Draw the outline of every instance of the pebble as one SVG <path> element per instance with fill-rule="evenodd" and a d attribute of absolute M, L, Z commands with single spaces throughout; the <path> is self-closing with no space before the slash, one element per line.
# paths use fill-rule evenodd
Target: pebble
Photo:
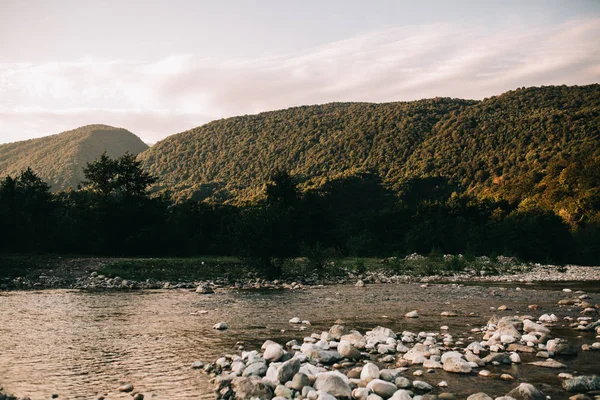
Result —
<path fill-rule="evenodd" d="M 220 330 L 226 330 L 230 327 L 224 322 L 219 322 L 213 326 L 213 329 Z"/>
<path fill-rule="evenodd" d="M 118 391 L 123 392 L 129 392 L 133 391 L 134 387 L 132 384 L 124 384 L 118 388 Z"/>

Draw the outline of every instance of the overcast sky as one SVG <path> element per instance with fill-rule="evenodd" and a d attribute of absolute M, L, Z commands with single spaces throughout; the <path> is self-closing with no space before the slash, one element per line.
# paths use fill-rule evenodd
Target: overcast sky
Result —
<path fill-rule="evenodd" d="M 401 101 L 440 96 L 482 99 L 517 87 L 559 84 L 587 84 L 600 82 L 600 0 L 488 1 L 384 1 L 368 0 L 237 1 L 65 0 L 0 0 L 0 143 L 48 135 L 98 122 L 128 129 L 149 143 L 218 118 L 302 105 L 339 101 Z"/>

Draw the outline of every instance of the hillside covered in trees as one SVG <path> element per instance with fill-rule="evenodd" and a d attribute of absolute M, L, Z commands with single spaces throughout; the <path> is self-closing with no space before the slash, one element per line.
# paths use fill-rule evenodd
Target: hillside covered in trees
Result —
<path fill-rule="evenodd" d="M 98 148 L 98 157 L 79 170 L 86 176 L 78 190 L 52 193 L 35 167 L 0 179 L 0 252 L 72 253 L 115 256 L 130 255 L 172 256 L 229 255 L 240 257 L 277 276 L 287 258 L 309 255 L 318 260 L 335 255 L 379 257 L 414 253 L 486 255 L 508 255 L 531 261 L 600 265 L 600 84 L 581 87 L 546 87 L 515 90 L 483 101 L 438 99 L 386 104 L 342 103 L 301 107 L 217 121 L 165 139 L 136 157 L 130 154 L 114 159 L 102 153 L 108 146 Z M 48 150 L 61 154 L 58 146 Z"/>
<path fill-rule="evenodd" d="M 364 103 L 334 103 L 322 105 L 297 107 L 284 110 L 218 120 L 188 131 L 168 137 L 141 155 L 144 166 L 150 173 L 157 176 L 161 187 L 170 189 L 176 196 L 201 198 L 209 196 L 219 200 L 236 199 L 249 200 L 259 195 L 268 176 L 276 169 L 286 169 L 305 185 L 322 185 L 326 179 L 349 171 L 374 170 L 391 182 L 399 182 L 404 176 L 404 165 L 416 149 L 429 135 L 435 125 L 448 116 L 458 113 L 476 101 L 441 98 L 417 101 L 380 104 Z"/>
<path fill-rule="evenodd" d="M 89 125 L 55 135 L 24 141 L 0 145 L 0 176 L 16 176 L 28 168 L 32 169 L 46 182 L 51 186 L 52 190 L 65 190 L 71 187 L 75 188 L 83 179 L 83 169 L 87 163 L 93 161 L 106 151 L 109 156 L 117 157 L 127 153 L 137 154 L 149 148 L 142 140 L 127 130 L 104 125 Z"/>
<path fill-rule="evenodd" d="M 554 86 L 514 90 L 482 101 L 439 98 L 419 101 L 377 104 L 363 103 L 337 103 L 300 107 L 215 121 L 189 131 L 168 137 L 140 155 L 145 168 L 159 179 L 158 190 L 170 190 L 177 199 L 190 198 L 234 202 L 260 197 L 266 178 L 276 169 L 286 169 L 299 180 L 301 188 L 320 187 L 329 180 L 366 171 L 376 172 L 389 187 L 399 191 L 410 178 L 442 177 L 478 198 L 502 199 L 526 207 L 542 207 L 559 215 L 571 225 L 598 217 L 600 176 L 600 84 L 584 86 Z"/>

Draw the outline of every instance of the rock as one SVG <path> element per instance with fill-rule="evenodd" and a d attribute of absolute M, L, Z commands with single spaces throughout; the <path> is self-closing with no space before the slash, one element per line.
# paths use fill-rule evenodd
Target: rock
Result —
<path fill-rule="evenodd" d="M 596 375 L 591 375 L 589 376 L 581 376 L 575 377 L 571 379 L 565 380 L 562 385 L 565 390 L 571 392 L 576 392 L 593 391 L 600 390 L 600 376 Z"/>
<path fill-rule="evenodd" d="M 382 369 L 384 370 L 380 370 L 379 379 L 381 379 L 390 382 L 394 382 L 397 377 L 398 377 L 400 373 L 401 372 L 396 369 Z"/>
<path fill-rule="evenodd" d="M 272 344 L 270 344 L 265 348 L 263 356 L 264 359 L 270 362 L 275 362 L 279 361 L 284 354 L 284 351 L 282 346 L 276 343 Z"/>
<path fill-rule="evenodd" d="M 531 332 L 547 333 L 548 335 L 551 331 L 546 327 L 542 325 L 535 323 L 528 319 L 523 320 L 523 330 L 528 333 Z"/>
<path fill-rule="evenodd" d="M 337 347 L 337 350 L 343 357 L 351 359 L 359 359 L 361 356 L 360 351 L 353 346 L 350 342 L 345 340 L 341 340 Z"/>
<path fill-rule="evenodd" d="M 428 391 L 426 392 L 433 390 L 433 386 L 423 381 L 418 380 L 414 380 L 412 384 L 414 388 L 423 391 Z"/>
<path fill-rule="evenodd" d="M 521 383 L 520 385 L 509 392 L 507 396 L 511 397 L 517 400 L 546 400 L 546 396 L 539 390 L 534 386 L 530 384 L 526 383 Z"/>
<path fill-rule="evenodd" d="M 377 395 L 378 394 L 371 393 L 367 398 L 367 400 L 383 400 L 383 398 L 382 397 Z"/>
<path fill-rule="evenodd" d="M 438 395 L 438 399 L 441 400 L 456 400 L 456 396 L 454 394 L 446 392 L 443 392 Z"/>
<path fill-rule="evenodd" d="M 209 284 L 205 283 L 198 286 L 196 290 L 196 293 L 203 294 L 210 294 L 214 293 L 214 291 Z"/>
<path fill-rule="evenodd" d="M 445 311 L 441 313 L 440 316 L 445 317 L 456 317 L 458 314 L 454 312 L 446 311 Z"/>
<path fill-rule="evenodd" d="M 532 353 L 536 350 L 532 347 L 521 345 L 522 344 L 513 343 L 508 346 L 507 351 L 513 352 Z M 537 342 L 537 337 L 536 340 Z"/>
<path fill-rule="evenodd" d="M 355 285 L 357 287 L 365 287 L 365 283 L 361 280 L 358 280 Z"/>
<path fill-rule="evenodd" d="M 342 325 L 338 324 L 334 325 L 330 328 L 329 333 L 335 340 L 340 340 L 342 335 L 349 333 L 346 327 Z"/>
<path fill-rule="evenodd" d="M 278 385 L 275 389 L 274 394 L 278 397 L 285 399 L 291 399 L 292 397 L 292 390 L 282 385 Z"/>
<path fill-rule="evenodd" d="M 412 387 L 412 382 L 408 379 L 404 377 L 400 376 L 401 377 L 397 377 L 394 382 L 396 386 L 400 389 L 407 389 Z"/>
<path fill-rule="evenodd" d="M 468 400 L 492 400 L 494 399 L 485 393 L 481 392 L 470 395 L 467 399 Z"/>
<path fill-rule="evenodd" d="M 510 356 L 510 360 L 514 363 L 521 363 L 521 359 L 518 353 L 512 353 Z"/>
<path fill-rule="evenodd" d="M 371 363 L 368 363 L 364 365 L 360 375 L 360 379 L 368 383 L 372 380 L 377 379 L 379 378 L 379 374 L 380 374 L 379 368 L 375 364 Z"/>
<path fill-rule="evenodd" d="M 219 322 L 213 326 L 213 329 L 220 330 L 225 330 L 229 328 L 227 324 L 224 322 Z"/>
<path fill-rule="evenodd" d="M 412 399 L 409 392 L 406 390 L 397 390 L 390 399 L 391 400 L 412 400 Z"/>
<path fill-rule="evenodd" d="M 564 339 L 551 339 L 546 344 L 546 350 L 555 354 L 556 355 L 577 355 L 577 348 Z"/>
<path fill-rule="evenodd" d="M 410 312 L 409 312 L 405 314 L 405 317 L 408 318 L 418 318 L 419 316 L 418 312 L 415 310 Z"/>
<path fill-rule="evenodd" d="M 257 362 L 247 365 L 242 374 L 243 377 L 255 376 L 259 376 L 260 377 L 265 376 L 265 375 L 267 371 L 267 364 L 264 362 Z"/>
<path fill-rule="evenodd" d="M 313 387 L 309 386 L 305 386 L 301 391 L 302 397 L 307 398 L 309 398 L 309 395 L 311 392 L 316 394 L 318 392 Z"/>
<path fill-rule="evenodd" d="M 364 387 L 360 387 L 355 389 L 352 391 L 352 398 L 356 400 L 366 400 L 370 394 L 370 390 Z"/>
<path fill-rule="evenodd" d="M 314 385 L 315 389 L 325 392 L 332 396 L 340 398 L 350 398 L 352 393 L 351 389 L 347 382 L 340 376 L 342 374 L 335 372 L 326 372 L 318 375 Z"/>
<path fill-rule="evenodd" d="M 543 314 L 539 319 L 540 322 L 551 323 L 556 322 L 558 321 L 558 317 L 554 314 Z"/>
<path fill-rule="evenodd" d="M 547 359 L 543 361 L 533 362 L 528 363 L 531 365 L 548 368 L 566 368 L 566 365 L 554 360 L 550 358 Z"/>
<path fill-rule="evenodd" d="M 491 375 L 491 372 L 488 370 L 484 370 L 486 369 L 479 371 L 478 375 L 485 377 L 487 377 Z"/>
<path fill-rule="evenodd" d="M 512 375 L 505 373 L 500 375 L 500 379 L 508 381 L 514 381 L 515 379 Z"/>
<path fill-rule="evenodd" d="M 332 396 L 331 395 L 327 393 L 322 391 L 318 391 L 317 394 L 316 400 L 337 400 L 336 397 Z M 310 396 L 309 399 L 310 400 Z"/>
<path fill-rule="evenodd" d="M 284 362 L 278 367 L 277 374 L 277 378 L 281 383 L 285 383 L 291 380 L 298 372 L 300 368 L 301 364 L 299 358 L 293 358 Z"/>
<path fill-rule="evenodd" d="M 398 389 L 395 384 L 379 379 L 373 379 L 367 384 L 367 388 L 374 392 L 376 394 L 380 396 L 384 399 L 387 399 L 393 396 L 393 395 Z"/>
<path fill-rule="evenodd" d="M 391 329 L 380 326 L 378 326 L 371 331 L 369 336 L 382 336 L 386 338 L 391 338 L 396 340 L 397 336 Z"/>
<path fill-rule="evenodd" d="M 133 396 L 133 400 L 142 400 L 144 399 L 144 395 L 140 393 L 138 393 Z"/>
<path fill-rule="evenodd" d="M 472 369 L 470 365 L 469 365 L 467 361 L 457 357 L 448 357 L 443 362 L 443 367 L 444 371 L 456 373 L 471 373 Z"/>
<path fill-rule="evenodd" d="M 132 384 L 124 384 L 118 388 L 118 391 L 123 392 L 128 392 L 126 393 L 133 391 L 134 388 Z"/>
<path fill-rule="evenodd" d="M 196 361 L 192 363 L 191 366 L 192 369 L 200 369 L 204 367 L 204 363 L 200 361 Z"/>
<path fill-rule="evenodd" d="M 290 325 L 291 324 L 299 324 L 303 321 L 298 317 L 294 317 L 289 320 Z"/>
<path fill-rule="evenodd" d="M 490 354 L 482 359 L 483 362 L 487 364 L 495 362 L 506 364 L 512 364 L 512 361 L 510 360 L 510 356 L 504 353 L 490 353 Z"/>
<path fill-rule="evenodd" d="M 254 377 L 235 377 L 232 382 L 232 387 L 235 392 L 235 398 L 240 400 L 245 399 L 258 398 L 260 399 L 271 400 L 273 396 L 272 389 L 262 382 L 260 378 L 252 376 Z"/>
<path fill-rule="evenodd" d="M 302 352 L 311 360 L 317 363 L 330 364 L 339 361 L 343 359 L 343 357 L 340 353 L 336 351 L 324 350 L 318 346 L 314 345 L 305 346 Z"/>
<path fill-rule="evenodd" d="M 309 377 L 305 374 L 300 372 L 296 373 L 292 379 L 290 386 L 293 389 L 300 391 L 306 386 L 310 386 L 311 385 L 311 381 Z"/>

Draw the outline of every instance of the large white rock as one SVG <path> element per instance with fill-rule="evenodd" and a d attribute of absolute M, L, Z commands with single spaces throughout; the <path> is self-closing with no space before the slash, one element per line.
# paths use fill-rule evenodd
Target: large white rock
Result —
<path fill-rule="evenodd" d="M 279 361 L 284 354 L 284 351 L 282 346 L 276 343 L 267 346 L 264 351 L 263 358 L 268 361 L 272 362 L 276 362 Z"/>
<path fill-rule="evenodd" d="M 319 391 L 322 391 L 332 396 L 342 398 L 350 398 L 352 394 L 351 388 L 345 380 L 340 376 L 341 374 L 333 372 L 326 372 L 318 375 L 315 381 L 314 387 Z"/>
<path fill-rule="evenodd" d="M 531 332 L 550 333 L 550 330 L 546 327 L 542 325 L 538 324 L 535 323 L 528 319 L 523 320 L 523 330 L 528 333 Z"/>
<path fill-rule="evenodd" d="M 366 382 L 369 382 L 375 379 L 378 379 L 380 373 L 379 369 L 376 364 L 370 363 L 368 363 L 364 365 L 360 375 L 360 379 Z"/>
<path fill-rule="evenodd" d="M 446 359 L 443 363 L 443 367 L 444 371 L 456 373 L 471 373 L 472 369 L 468 362 L 461 358 L 451 357 Z"/>
<path fill-rule="evenodd" d="M 289 360 L 282 363 L 278 368 L 277 373 L 277 380 L 283 384 L 289 381 L 293 378 L 296 373 L 298 373 L 301 365 L 299 358 L 293 358 Z"/>
<path fill-rule="evenodd" d="M 354 347 L 351 343 L 345 340 L 341 340 L 337 347 L 337 350 L 343 357 L 351 359 L 356 359 L 360 358 L 361 355 L 359 350 Z"/>

